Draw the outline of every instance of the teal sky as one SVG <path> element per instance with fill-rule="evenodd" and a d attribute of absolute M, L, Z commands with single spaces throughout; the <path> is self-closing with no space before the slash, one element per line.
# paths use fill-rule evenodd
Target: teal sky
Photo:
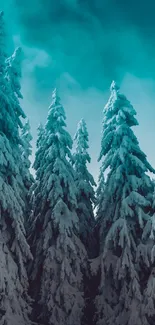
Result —
<path fill-rule="evenodd" d="M 8 36 L 8 56 L 15 46 L 22 46 L 24 53 L 22 87 L 23 97 L 22 106 L 30 120 L 34 145 L 36 138 L 36 130 L 39 123 L 45 121 L 50 103 L 52 88 L 58 86 L 67 117 L 67 126 L 72 136 L 75 132 L 77 124 L 82 117 L 86 120 L 90 137 L 90 151 L 92 158 L 90 169 L 96 179 L 98 174 L 99 166 L 97 162 L 100 146 L 102 110 L 109 96 L 109 85 L 114 78 L 120 86 L 122 91 L 132 103 L 137 112 L 139 124 L 135 131 L 140 143 L 141 148 L 147 155 L 150 162 L 155 168 L 155 150 L 153 145 L 155 137 L 155 23 L 154 15 L 155 5 L 154 0 L 143 1 L 103 0 L 6 0 L 0 0 L 1 9 L 5 11 L 5 17 Z"/>

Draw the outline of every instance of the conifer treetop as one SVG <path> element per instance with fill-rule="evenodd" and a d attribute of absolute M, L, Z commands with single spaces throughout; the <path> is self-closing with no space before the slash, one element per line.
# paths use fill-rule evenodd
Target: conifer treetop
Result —
<path fill-rule="evenodd" d="M 110 87 L 111 92 L 114 91 L 119 91 L 120 88 L 114 80 L 113 80 Z"/>
<path fill-rule="evenodd" d="M 70 135 L 65 128 L 66 126 L 65 121 L 66 117 L 64 109 L 57 94 L 55 89 L 52 94 L 52 102 L 49 108 L 49 110 L 46 124 L 44 129 L 41 128 L 39 131 L 40 136 L 38 138 L 36 158 L 34 164 L 35 169 L 36 167 L 36 178 L 41 180 L 42 188 L 48 197 L 48 199 L 51 209 L 57 204 L 60 206 L 61 201 L 64 209 L 64 204 L 68 204 L 71 210 L 74 209 L 77 203 L 75 194 L 76 190 L 74 182 L 74 171 L 70 163 L 72 160 L 71 147 L 72 149 L 72 140 Z"/>
<path fill-rule="evenodd" d="M 21 47 L 17 47 L 19 48 L 16 48 L 13 54 L 8 58 L 7 57 L 6 64 L 7 68 L 6 73 L 7 78 L 10 84 L 11 90 L 13 91 L 16 101 L 16 106 L 18 103 L 18 112 L 19 116 L 22 116 L 22 118 L 26 118 L 26 116 L 22 109 L 20 108 L 18 99 L 23 99 L 23 97 L 21 93 L 21 89 L 20 80 L 22 76 L 21 69 L 22 64 L 23 52 Z"/>
<path fill-rule="evenodd" d="M 132 154 L 133 159 L 138 152 L 137 151 L 141 152 L 141 156 L 145 161 L 145 165 L 147 170 L 154 173 L 154 170 L 147 161 L 146 155 L 141 151 L 139 147 L 139 143 L 131 127 L 138 125 L 138 122 L 136 118 L 136 112 L 129 100 L 124 95 L 119 92 L 119 90 L 115 91 L 115 89 L 111 89 L 111 94 L 109 99 L 103 111 L 103 127 L 101 143 L 101 149 L 98 161 L 99 161 L 104 157 L 104 161 L 105 169 L 107 169 L 110 163 L 109 156 L 112 159 L 113 150 L 117 148 L 121 145 L 122 148 L 126 149 L 126 155 L 128 151 L 128 153 Z"/>
<path fill-rule="evenodd" d="M 155 171 L 149 163 L 146 156 L 140 148 L 139 143 L 132 129 L 132 127 L 138 124 L 136 117 L 136 112 L 131 104 L 125 96 L 119 92 L 115 84 L 111 88 L 111 94 L 108 102 L 103 111 L 103 128 L 101 144 L 100 160 L 103 158 L 100 174 L 98 193 L 99 198 L 98 209 L 100 239 L 101 267 L 102 271 L 101 282 L 102 293 L 97 299 L 97 305 L 103 324 L 107 318 L 109 324 L 113 324 L 116 318 L 116 324 L 122 324 L 131 325 L 144 324 L 149 325 L 143 307 L 143 297 L 141 283 L 143 284 L 143 271 L 151 267 L 151 256 L 153 251 L 151 242 L 151 225 L 153 230 L 154 219 L 151 217 L 153 210 L 153 184 L 150 178 L 147 174 L 148 171 L 155 173 Z M 104 172 L 108 172 L 106 180 L 104 185 Z M 109 292 L 109 296 L 105 295 L 105 291 Z M 97 325 L 102 324 L 99 319 Z M 141 310 L 139 313 L 139 306 L 141 306 Z M 149 308 L 146 313 L 149 315 Z M 120 292 L 116 290 L 120 287 Z M 111 310 L 111 306 L 116 306 L 112 309 Z M 117 291 L 119 294 L 117 298 Z"/>
<path fill-rule="evenodd" d="M 49 108 L 49 110 L 47 120 L 45 127 L 46 132 L 49 132 L 51 135 L 50 139 L 51 139 L 52 144 L 54 139 L 55 147 L 57 143 L 57 150 L 60 145 L 62 149 L 59 153 L 61 154 L 67 154 L 70 159 L 72 159 L 70 152 L 70 148 L 71 150 L 73 142 L 71 137 L 65 128 L 66 126 L 65 119 L 66 121 L 66 116 L 64 108 L 61 103 L 60 101 L 60 97 L 58 96 L 58 92 L 55 88 L 52 94 L 52 102 Z M 64 153 L 63 152 L 64 149 Z"/>
<path fill-rule="evenodd" d="M 55 130 L 57 127 L 60 131 L 60 128 L 65 127 L 66 127 L 66 122 L 65 124 L 66 117 L 64 109 L 60 102 L 60 97 L 58 96 L 58 92 L 56 88 L 55 88 L 52 93 L 52 102 L 49 108 L 47 120 L 45 127 L 46 130 L 51 132 Z"/>
<path fill-rule="evenodd" d="M 94 194 L 93 193 L 94 191 L 92 187 L 92 186 L 96 186 L 96 184 L 92 176 L 89 172 L 87 168 L 87 163 L 91 163 L 91 159 L 90 156 L 88 152 L 89 147 L 88 142 L 88 133 L 86 123 L 84 119 L 82 118 L 79 122 L 78 124 L 77 131 L 74 137 L 74 139 L 76 143 L 76 149 L 74 155 L 74 164 L 76 172 L 77 173 L 79 174 L 79 182 L 81 182 L 82 187 L 84 186 L 84 182 L 87 181 L 87 188 L 83 188 L 84 192 L 85 190 L 91 193 L 93 198 Z"/>
<path fill-rule="evenodd" d="M 74 137 L 74 139 L 76 142 L 76 150 L 77 154 L 79 151 L 79 153 L 83 152 L 89 148 L 88 141 L 88 133 L 86 123 L 84 119 L 82 118 L 79 122 L 78 124 L 77 131 Z M 87 154 L 87 159 L 89 163 L 90 161 L 90 155 L 89 158 Z"/>
<path fill-rule="evenodd" d="M 22 63 L 23 52 L 21 47 L 17 47 L 14 51 L 12 55 L 8 58 L 7 57 L 6 63 L 9 76 L 10 79 L 12 83 L 12 85 L 11 85 L 18 98 L 22 99 L 23 97 L 20 91 L 21 88 L 19 80 L 20 80 L 22 75 L 21 71 L 21 67 Z"/>
<path fill-rule="evenodd" d="M 8 90 L 11 94 L 12 106 L 15 113 L 17 122 L 20 128 L 22 129 L 23 127 L 22 120 L 21 122 L 21 117 L 25 119 L 27 117 L 26 116 L 23 110 L 20 105 L 20 101 L 19 100 L 23 98 L 22 94 L 21 93 L 21 87 L 20 83 L 21 75 L 22 53 L 22 50 L 19 46 L 19 48 L 15 49 L 14 53 L 8 58 L 6 59 L 5 63 L 6 67 L 5 68 L 5 80 L 7 83 Z"/>

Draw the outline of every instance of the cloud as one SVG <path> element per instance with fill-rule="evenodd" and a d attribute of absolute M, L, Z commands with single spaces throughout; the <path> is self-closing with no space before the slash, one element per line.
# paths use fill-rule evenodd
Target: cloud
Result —
<path fill-rule="evenodd" d="M 155 51 L 148 38 L 146 42 L 146 29 L 150 36 L 150 30 L 155 32 L 155 23 L 152 14 L 144 17 L 145 12 L 144 5 L 139 1 L 136 2 L 132 0 L 128 2 L 122 0 L 118 0 L 117 3 L 113 0 L 104 1 L 100 0 L 63 0 L 59 1 L 49 0 L 44 1 L 40 0 L 14 0 L 20 29 L 21 38 L 27 45 L 42 49 L 52 57 L 52 64 L 48 68 L 44 70 L 44 76 L 41 71 L 37 70 L 36 75 L 39 84 L 40 78 L 44 78 L 46 87 L 48 87 L 48 77 L 50 74 L 51 82 L 54 82 L 67 72 L 78 83 L 85 89 L 92 87 L 104 90 L 112 79 L 117 79 L 120 83 L 127 72 L 134 74 L 138 77 L 150 77 L 155 78 Z M 148 0 L 147 13 L 150 2 L 153 10 L 153 2 Z"/>

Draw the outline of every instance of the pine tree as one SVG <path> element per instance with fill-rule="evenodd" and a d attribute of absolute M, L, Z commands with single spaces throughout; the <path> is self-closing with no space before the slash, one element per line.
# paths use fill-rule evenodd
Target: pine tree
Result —
<path fill-rule="evenodd" d="M 25 119 L 26 116 L 22 109 L 20 104 L 20 100 L 24 98 L 22 97 L 21 89 L 20 80 L 22 76 L 21 70 L 22 60 L 22 49 L 19 47 L 15 49 L 15 50 L 12 56 L 8 57 L 6 61 L 6 78 L 8 82 L 10 88 L 10 92 L 12 97 L 12 101 L 14 105 L 14 109 L 16 113 L 18 123 L 20 128 L 21 134 L 21 144 L 20 148 L 21 148 L 22 163 L 20 167 L 20 172 L 22 176 L 24 185 L 23 192 L 23 199 L 25 203 L 24 213 L 25 219 L 25 226 L 27 226 L 28 220 L 29 215 L 31 210 L 30 199 L 30 189 L 33 182 L 33 178 L 30 172 L 30 168 L 31 164 L 29 158 L 32 152 L 32 147 L 30 143 L 32 141 L 32 137 L 30 133 L 30 127 L 28 119 L 24 125 L 21 121 L 21 117 Z"/>
<path fill-rule="evenodd" d="M 34 256 L 34 262 L 31 269 L 32 289 L 36 303 L 34 306 L 34 319 L 38 320 L 45 325 L 81 325 L 82 314 L 84 306 L 83 287 L 83 276 L 82 271 L 86 264 L 87 256 L 85 249 L 80 240 L 78 234 L 78 218 L 76 214 L 77 203 L 76 200 L 76 189 L 74 181 L 74 171 L 70 161 L 72 158 L 71 152 L 72 144 L 72 140 L 69 134 L 65 129 L 66 125 L 65 121 L 66 119 L 65 113 L 55 89 L 52 96 L 52 103 L 50 107 L 43 137 L 43 143 L 41 138 L 37 145 L 43 144 L 43 148 L 38 147 L 35 164 L 36 170 L 36 185 L 34 189 L 34 199 L 33 214 L 34 220 L 33 233 L 30 239 L 32 244 Z M 42 155 L 38 156 L 41 149 Z"/>
<path fill-rule="evenodd" d="M 6 69 L 5 67 L 6 74 L 6 78 L 8 82 L 12 96 L 12 101 L 14 104 L 14 109 L 16 113 L 16 117 L 19 125 L 22 129 L 22 123 L 20 117 L 24 118 L 25 120 L 26 116 L 20 105 L 20 104 L 19 100 L 24 98 L 23 97 L 21 93 L 21 88 L 20 81 L 22 74 L 21 74 L 22 54 L 22 50 L 19 46 L 14 52 L 12 56 L 6 59 Z"/>
<path fill-rule="evenodd" d="M 149 295 L 154 295 L 154 290 L 150 291 L 150 275 L 153 280 L 151 273 L 153 259 L 151 259 L 154 249 L 150 234 L 150 226 L 153 220 L 152 216 L 153 184 L 146 172 L 155 172 L 148 162 L 146 156 L 141 150 L 137 139 L 133 132 L 132 127 L 137 125 L 138 123 L 135 117 L 136 113 L 133 107 L 124 95 L 120 94 L 118 87 L 114 81 L 111 86 L 111 95 L 107 104 L 104 109 L 103 130 L 101 145 L 100 160 L 104 157 L 102 164 L 102 173 L 109 171 L 104 187 L 104 193 L 102 203 L 99 210 L 100 262 L 100 268 L 101 276 L 98 294 L 96 301 L 97 315 L 98 313 L 97 325 L 110 325 L 114 324 L 119 325 L 152 325 L 153 318 L 149 316 L 152 306 L 148 308 L 148 299 Z"/>
<path fill-rule="evenodd" d="M 27 293 L 28 291 L 28 279 L 25 266 L 32 257 L 30 250 L 25 238 L 24 220 L 23 211 L 24 203 L 22 199 L 23 182 L 20 173 L 21 158 L 19 144 L 20 146 L 20 139 L 18 130 L 19 124 L 18 125 L 19 118 L 15 109 L 14 102 L 10 86 L 5 76 L 6 70 L 6 65 L 5 61 L 6 57 L 5 50 L 5 32 L 3 16 L 3 12 L 0 13 L 0 104 L 1 108 L 0 121 L 0 149 L 1 153 L 0 158 L 0 233 L 0 272 L 1 276 L 0 287 L 0 325 L 26 325 L 30 324 L 29 318 L 30 308 L 29 306 L 30 300 Z"/>
<path fill-rule="evenodd" d="M 87 168 L 87 163 L 90 163 L 91 159 L 88 151 L 89 147 L 88 142 L 88 133 L 86 123 L 82 118 L 78 125 L 77 131 L 74 138 L 76 145 L 76 149 L 73 157 L 74 159 L 73 161 L 75 173 L 75 183 L 77 191 L 77 214 L 79 218 L 80 232 L 80 238 L 84 245 L 87 251 L 89 258 L 96 256 L 97 252 L 97 244 L 96 239 L 94 235 L 94 231 L 95 221 L 93 209 L 95 203 L 95 199 L 94 186 L 96 186 L 95 182 L 92 175 L 89 172 Z M 89 264 L 87 271 L 84 275 L 85 307 L 83 320 L 84 324 L 92 323 L 92 317 L 94 310 L 94 305 L 92 297 L 93 285 L 92 277 L 90 275 Z"/>
<path fill-rule="evenodd" d="M 87 149 L 89 148 L 88 141 L 88 133 L 86 123 L 83 118 L 78 125 L 77 131 L 75 135 L 76 149 L 74 156 L 74 167 L 76 175 L 75 183 L 77 190 L 77 200 L 78 206 L 77 213 L 79 218 L 80 226 L 80 236 L 83 243 L 90 257 L 94 256 L 96 252 L 96 244 L 95 239 L 93 235 L 93 230 L 95 223 L 93 208 L 93 206 L 95 203 L 95 199 L 94 186 L 96 186 L 95 182 L 92 175 L 89 172 L 87 168 L 87 163 L 90 163 L 91 159 Z"/>

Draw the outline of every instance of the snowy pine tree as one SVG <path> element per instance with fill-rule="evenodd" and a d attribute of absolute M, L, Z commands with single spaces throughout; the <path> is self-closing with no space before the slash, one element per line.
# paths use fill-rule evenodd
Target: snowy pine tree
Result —
<path fill-rule="evenodd" d="M 24 213 L 25 219 L 25 227 L 27 224 L 29 215 L 31 210 L 30 201 L 30 188 L 34 180 L 30 172 L 30 166 L 31 164 L 29 158 L 32 152 L 31 148 L 32 148 L 30 143 L 32 139 L 30 132 L 30 128 L 29 121 L 26 121 L 24 125 L 21 121 L 21 117 L 25 119 L 26 116 L 21 107 L 20 101 L 23 97 L 21 92 L 21 88 L 20 81 L 22 75 L 21 71 L 22 59 L 22 49 L 19 47 L 15 49 L 15 50 L 12 56 L 9 57 L 6 61 L 6 78 L 9 85 L 13 103 L 21 133 L 21 147 L 22 163 L 20 167 L 20 172 L 23 178 L 24 187 L 23 188 L 23 199 L 25 203 Z"/>
<path fill-rule="evenodd" d="M 104 109 L 103 130 L 101 145 L 100 160 L 104 157 L 102 164 L 102 173 L 109 171 L 104 187 L 104 193 L 102 203 L 99 209 L 100 239 L 100 267 L 101 277 L 98 295 L 96 299 L 97 317 L 97 325 L 110 325 L 114 324 L 119 325 L 152 325 L 153 318 L 150 317 L 150 311 L 152 307 L 148 308 L 149 297 L 154 298 L 154 282 L 152 274 L 152 256 L 154 249 L 150 234 L 150 226 L 152 222 L 152 210 L 153 184 L 146 172 L 155 172 L 148 162 L 145 155 L 141 150 L 137 139 L 133 132 L 132 127 L 137 125 L 138 123 L 135 117 L 136 113 L 133 107 L 124 95 L 120 94 L 119 89 L 114 81 L 111 86 L 111 95 L 109 100 Z M 155 309 L 152 316 L 155 317 Z M 101 176 L 101 183 L 103 179 Z"/>
<path fill-rule="evenodd" d="M 22 127 L 22 123 L 20 117 L 25 118 L 26 118 L 26 116 L 22 109 L 20 105 L 19 99 L 23 99 L 23 97 L 21 93 L 21 87 L 20 83 L 21 75 L 22 53 L 22 49 L 20 47 L 16 49 L 11 57 L 7 58 L 6 63 L 6 69 L 5 67 L 6 74 L 6 78 L 8 82 L 12 96 L 12 101 L 14 104 L 14 109 L 16 113 L 16 117 L 18 121 L 19 126 Z"/>
<path fill-rule="evenodd" d="M 52 96 L 52 103 L 50 107 L 43 137 L 43 139 L 38 142 L 38 149 L 34 165 L 36 168 L 36 185 L 34 189 L 34 218 L 33 233 L 30 239 L 33 248 L 34 260 L 31 271 L 32 289 L 36 303 L 34 307 L 34 313 L 33 317 L 45 325 L 81 325 L 82 314 L 84 306 L 83 287 L 83 278 L 82 269 L 86 267 L 87 255 L 85 249 L 78 236 L 78 218 L 76 214 L 77 203 L 76 200 L 76 189 L 74 181 L 74 171 L 70 162 L 72 158 L 70 151 L 72 147 L 72 140 L 65 128 L 65 113 L 55 89 Z M 41 150 L 39 144 L 43 142 L 43 147 Z M 39 150 L 43 153 L 39 156 Z"/>
<path fill-rule="evenodd" d="M 88 141 L 88 133 L 86 123 L 83 118 L 78 125 L 77 131 L 75 135 L 76 149 L 74 156 L 74 169 L 76 174 L 75 183 L 77 190 L 77 202 L 78 206 L 77 213 L 79 218 L 80 226 L 80 236 L 83 243 L 84 244 L 89 256 L 91 257 L 95 255 L 96 243 L 94 238 L 93 233 L 95 222 L 93 208 L 94 203 L 95 205 L 95 199 L 94 186 L 96 186 L 95 182 L 92 175 L 89 172 L 87 168 L 87 163 L 90 163 L 91 159 L 87 149 L 89 148 Z"/>
<path fill-rule="evenodd" d="M 19 48 L 16 48 L 12 56 L 8 58 L 7 58 L 6 62 L 7 70 L 7 76 L 10 82 L 12 89 L 18 98 L 23 99 L 23 97 L 21 93 L 21 89 L 20 80 L 22 75 L 21 73 L 22 55 L 22 51 L 21 47 L 17 47 Z"/>
<path fill-rule="evenodd" d="M 98 252 L 97 247 L 97 243 L 96 238 L 94 235 L 94 231 L 95 221 L 93 208 L 95 203 L 95 199 L 94 186 L 96 186 L 95 182 L 92 175 L 89 172 L 87 168 L 87 163 L 90 163 L 91 159 L 88 152 L 89 147 L 88 142 L 88 133 L 86 123 L 82 118 L 78 125 L 77 131 L 74 138 L 76 145 L 74 156 L 74 161 L 73 159 L 75 174 L 75 183 L 77 191 L 77 214 L 79 218 L 80 233 L 80 237 L 87 251 L 89 258 L 95 257 Z M 89 265 L 86 274 L 84 274 L 85 294 L 85 306 L 83 322 L 86 324 L 92 323 L 92 317 L 94 310 L 93 306 L 92 291 L 93 291 L 92 278 L 90 275 Z"/>
<path fill-rule="evenodd" d="M 0 149 L 1 153 L 0 158 L 0 239 L 0 278 L 0 325 L 26 325 L 30 324 L 29 318 L 30 308 L 29 306 L 30 300 L 27 293 L 28 289 L 28 279 L 25 266 L 32 257 L 30 250 L 25 238 L 24 220 L 23 211 L 24 203 L 22 197 L 23 184 L 21 175 L 20 174 L 20 167 L 22 163 L 21 158 L 19 144 L 20 146 L 20 139 L 18 129 L 18 125 L 19 117 L 15 108 L 10 85 L 5 77 L 6 72 L 5 37 L 3 14 L 1 11 L 0 16 L 0 106 L 1 110 L 0 119 Z"/>

